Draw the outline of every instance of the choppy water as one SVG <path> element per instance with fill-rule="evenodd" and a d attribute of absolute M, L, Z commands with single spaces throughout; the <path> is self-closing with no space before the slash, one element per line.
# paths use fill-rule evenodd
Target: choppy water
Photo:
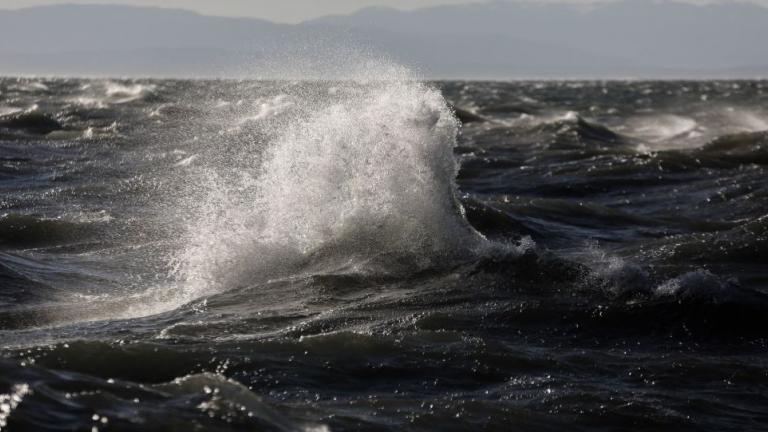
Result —
<path fill-rule="evenodd" d="M 0 86 L 0 430 L 278 430 L 758 430 L 768 428 L 768 268 L 768 82 L 453 82 L 418 84 L 402 71 L 389 70 L 391 81 L 267 82 L 1 79 Z M 457 108 L 460 126 L 446 100 Z"/>

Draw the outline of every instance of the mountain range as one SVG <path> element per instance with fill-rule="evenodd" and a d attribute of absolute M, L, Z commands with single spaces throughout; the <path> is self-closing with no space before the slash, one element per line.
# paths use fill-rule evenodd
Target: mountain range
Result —
<path fill-rule="evenodd" d="M 328 16 L 297 24 L 281 24 L 258 19 L 205 16 L 185 10 L 123 6 L 81 5 L 46 6 L 14 10 L 0 10 L 0 75 L 166 76 L 175 77 L 307 77 L 332 75 L 348 58 L 358 56 L 387 57 L 414 68 L 429 78 L 704 78 L 717 77 L 750 78 L 768 75 L 768 9 L 754 4 L 733 2 L 698 5 L 673 1 L 633 0 L 588 4 L 519 2 L 509 0 L 434 7 L 405 11 L 386 8 L 368 8 L 349 15 Z"/>

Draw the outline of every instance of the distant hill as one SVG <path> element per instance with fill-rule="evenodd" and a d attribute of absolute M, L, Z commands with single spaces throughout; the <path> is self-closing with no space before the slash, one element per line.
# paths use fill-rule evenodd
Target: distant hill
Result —
<path fill-rule="evenodd" d="M 313 65 L 333 67 L 350 51 L 358 50 L 384 54 L 422 71 L 427 77 L 446 78 L 670 77 L 768 77 L 768 8 L 742 3 L 727 3 L 698 6 L 684 3 L 635 0 L 586 5 L 499 1 L 405 11 L 383 8 L 369 8 L 350 15 L 326 17 L 296 25 L 280 24 L 262 20 L 205 16 L 183 10 L 119 6 L 65 5 L 0 11 L 0 74 L 176 76 L 248 76 L 271 77 L 323 75 L 329 73 Z"/>

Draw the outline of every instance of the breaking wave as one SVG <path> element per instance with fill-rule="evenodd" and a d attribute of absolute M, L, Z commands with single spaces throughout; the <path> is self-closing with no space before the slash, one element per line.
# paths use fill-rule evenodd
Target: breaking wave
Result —
<path fill-rule="evenodd" d="M 337 83 L 323 94 L 293 98 L 283 96 L 272 99 L 279 107 L 266 106 L 264 101 L 258 104 L 250 135 L 266 134 L 273 138 L 261 149 L 254 142 L 230 152 L 241 168 L 234 174 L 230 158 L 204 167 L 207 182 L 203 196 L 194 196 L 200 216 L 189 225 L 189 243 L 175 259 L 175 274 L 182 286 L 181 300 L 187 300 L 230 288 L 302 273 L 407 273 L 447 263 L 472 255 L 485 241 L 467 222 L 456 196 L 454 180 L 458 169 L 453 154 L 459 125 L 439 92 L 417 81 L 401 68 L 389 68 Z"/>

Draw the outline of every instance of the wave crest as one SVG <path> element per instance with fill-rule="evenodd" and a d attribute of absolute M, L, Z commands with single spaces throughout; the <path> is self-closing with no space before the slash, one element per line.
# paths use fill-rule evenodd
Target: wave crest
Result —
<path fill-rule="evenodd" d="M 182 283 L 185 299 L 274 278 L 294 275 L 303 272 L 409 272 L 441 264 L 472 253 L 485 240 L 464 220 L 464 212 L 457 199 L 454 181 L 458 168 L 452 151 L 456 143 L 458 123 L 439 91 L 409 79 L 334 82 L 334 91 L 297 101 L 289 114 L 263 119 L 260 127 L 275 137 L 257 157 L 241 154 L 244 159 L 264 162 L 238 173 L 227 172 L 227 166 L 218 166 L 208 171 L 209 184 L 200 209 L 201 216 L 190 226 L 190 244 L 176 259 L 176 272 Z"/>

